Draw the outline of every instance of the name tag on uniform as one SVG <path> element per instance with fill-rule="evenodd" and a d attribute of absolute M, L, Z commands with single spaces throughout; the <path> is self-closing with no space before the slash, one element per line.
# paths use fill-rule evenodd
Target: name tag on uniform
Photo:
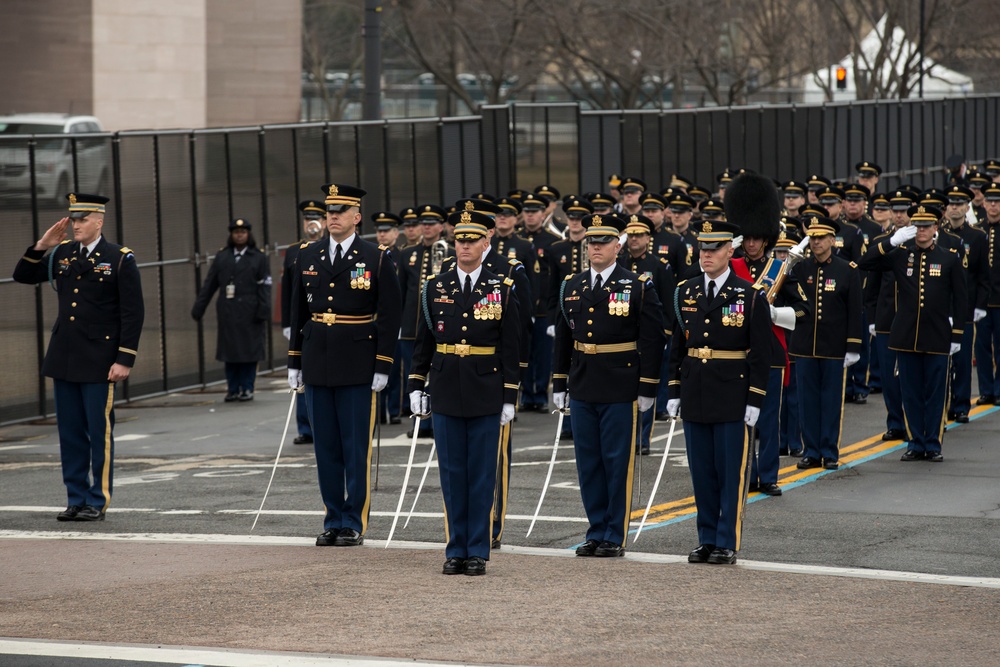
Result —
<path fill-rule="evenodd" d="M 236 289 L 234 284 L 231 283 L 226 285 L 225 290 L 225 299 L 231 299 L 235 298 Z"/>

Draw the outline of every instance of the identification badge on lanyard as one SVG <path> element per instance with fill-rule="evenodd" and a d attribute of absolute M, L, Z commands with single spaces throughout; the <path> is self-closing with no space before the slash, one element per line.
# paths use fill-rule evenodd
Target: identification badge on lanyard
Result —
<path fill-rule="evenodd" d="M 225 288 L 225 299 L 231 299 L 235 298 L 236 289 L 234 283 L 228 283 Z"/>

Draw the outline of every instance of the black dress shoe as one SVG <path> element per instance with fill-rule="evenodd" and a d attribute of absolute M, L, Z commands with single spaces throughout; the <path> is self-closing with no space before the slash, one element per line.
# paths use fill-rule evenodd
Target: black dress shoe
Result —
<path fill-rule="evenodd" d="M 715 549 L 714 545 L 702 544 L 688 554 L 688 563 L 706 563 L 710 555 Z"/>
<path fill-rule="evenodd" d="M 954 420 L 958 423 L 969 423 L 969 417 L 967 413 L 963 412 L 957 412 Z"/>
<path fill-rule="evenodd" d="M 647 444 L 646 446 L 636 446 L 635 451 L 638 454 L 646 456 L 650 455 L 650 448 Z"/>
<path fill-rule="evenodd" d="M 899 429 L 889 429 L 883 434 L 882 439 L 883 441 L 898 440 L 906 440 L 906 431 Z"/>
<path fill-rule="evenodd" d="M 760 490 L 760 486 L 758 483 L 752 482 L 748 484 L 748 491 L 752 493 L 752 492 L 756 492 Z"/>
<path fill-rule="evenodd" d="M 620 545 L 607 541 L 603 541 L 596 549 L 594 555 L 597 557 L 605 558 L 622 557 L 625 553 L 625 548 Z"/>
<path fill-rule="evenodd" d="M 105 513 L 93 506 L 83 506 L 72 520 L 81 522 L 104 521 L 105 519 Z"/>
<path fill-rule="evenodd" d="M 769 496 L 782 496 L 782 491 L 780 487 L 779 487 L 777 483 L 768 483 L 761 485 L 760 490 L 761 494 L 762 493 Z"/>
<path fill-rule="evenodd" d="M 82 508 L 79 506 L 71 505 L 57 515 L 57 521 L 73 521 L 79 513 Z"/>
<path fill-rule="evenodd" d="M 316 538 L 316 546 L 334 546 L 339 530 L 340 529 L 329 529 Z"/>
<path fill-rule="evenodd" d="M 996 397 L 989 395 L 982 395 L 976 400 L 976 405 L 993 405 L 996 401 Z"/>
<path fill-rule="evenodd" d="M 468 576 L 477 576 L 486 574 L 486 561 L 480 557 L 471 557 L 465 561 L 464 574 Z"/>
<path fill-rule="evenodd" d="M 789 450 L 786 448 L 780 448 L 779 451 L 779 456 L 785 456 L 789 455 Z"/>
<path fill-rule="evenodd" d="M 871 387 L 870 389 L 870 393 L 873 394 L 879 394 L 883 393 L 883 391 L 881 387 Z"/>
<path fill-rule="evenodd" d="M 493 538 L 491 542 L 491 549 L 494 550 L 500 549 L 501 545 L 501 540 L 497 538 Z"/>
<path fill-rule="evenodd" d="M 238 400 L 238 394 L 233 392 L 229 392 L 231 393 L 227 393 L 224 399 L 224 402 L 233 402 Z"/>
<path fill-rule="evenodd" d="M 401 418 L 398 416 L 391 416 L 390 414 L 389 420 L 389 424 L 394 425 L 399 425 L 401 422 Z"/>
<path fill-rule="evenodd" d="M 798 462 L 797 467 L 799 469 L 804 469 L 817 468 L 821 467 L 821 462 L 817 459 L 809 457 L 804 457 Z"/>
<path fill-rule="evenodd" d="M 239 394 L 238 399 L 241 403 L 242 402 L 252 401 L 254 397 L 254 393 L 250 391 L 244 390 Z"/>
<path fill-rule="evenodd" d="M 657 412 L 654 416 L 655 421 L 665 421 L 669 420 L 669 414 L 666 412 Z"/>
<path fill-rule="evenodd" d="M 924 460 L 924 453 L 911 450 L 907 450 L 900 458 L 901 461 L 906 461 L 906 462 Z"/>
<path fill-rule="evenodd" d="M 835 470 L 839 469 L 839 462 L 837 461 L 825 460 L 823 463 L 823 468 L 827 470 Z"/>
<path fill-rule="evenodd" d="M 570 431 L 568 434 L 565 430 L 561 432 L 560 436 L 560 440 L 571 440 L 573 439 L 573 435 Z"/>
<path fill-rule="evenodd" d="M 466 563 L 465 559 L 454 557 L 446 560 L 443 566 L 443 570 L 442 571 L 444 575 L 456 575 L 465 573 Z"/>
<path fill-rule="evenodd" d="M 298 436 L 293 440 L 293 444 L 297 445 L 301 445 L 312 444 L 314 441 L 312 435 L 303 434 Z"/>
<path fill-rule="evenodd" d="M 737 560 L 737 553 L 731 549 L 715 548 L 708 557 L 706 562 L 710 564 L 735 564 Z"/>
<path fill-rule="evenodd" d="M 597 540 L 588 540 L 576 548 L 576 555 L 582 557 L 593 557 L 600 544 Z"/>
<path fill-rule="evenodd" d="M 348 547 L 359 546 L 364 543 L 364 537 L 356 530 L 349 528 L 343 528 L 338 533 L 333 546 L 342 547 Z"/>
<path fill-rule="evenodd" d="M 939 452 L 934 453 L 928 452 L 924 454 L 924 459 L 931 462 L 943 462 L 943 455 Z"/>
<path fill-rule="evenodd" d="M 863 405 L 867 403 L 867 396 L 865 395 L 859 395 L 854 398 L 853 402 L 858 405 Z"/>
<path fill-rule="evenodd" d="M 947 413 L 947 420 L 952 421 L 954 421 L 956 417 L 956 412 L 953 410 L 948 410 Z"/>
<path fill-rule="evenodd" d="M 804 450 L 802 449 L 796 449 L 792 450 L 789 450 L 789 456 L 796 457 L 800 457 L 804 454 Z"/>

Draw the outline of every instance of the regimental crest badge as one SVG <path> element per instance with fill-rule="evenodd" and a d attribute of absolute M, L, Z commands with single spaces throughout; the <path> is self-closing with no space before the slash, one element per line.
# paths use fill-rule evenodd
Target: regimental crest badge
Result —
<path fill-rule="evenodd" d="M 331 184 L 328 191 L 329 196 L 336 196 L 339 194 L 339 190 L 336 184 Z"/>

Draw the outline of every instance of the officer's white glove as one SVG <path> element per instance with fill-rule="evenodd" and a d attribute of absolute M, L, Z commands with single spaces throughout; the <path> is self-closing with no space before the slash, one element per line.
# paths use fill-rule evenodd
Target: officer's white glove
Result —
<path fill-rule="evenodd" d="M 731 243 L 734 250 L 739 249 L 743 240 L 743 235 L 738 235 L 733 238 Z"/>
<path fill-rule="evenodd" d="M 680 406 L 681 400 L 676 398 L 674 399 L 669 399 L 667 403 L 666 409 L 669 416 L 674 418 L 679 417 L 680 413 Z"/>
<path fill-rule="evenodd" d="M 505 425 L 511 421 L 514 417 L 515 412 L 515 408 L 514 404 L 504 403 L 502 407 L 502 410 L 500 418 L 500 424 L 501 426 Z"/>
<path fill-rule="evenodd" d="M 565 409 L 567 402 L 567 392 L 554 392 L 553 395 L 553 402 L 557 408 L 557 409 L 561 410 Z"/>
<path fill-rule="evenodd" d="M 371 388 L 373 392 L 379 392 L 383 390 L 386 386 L 388 381 L 388 374 L 376 373 L 373 376 L 373 380 Z"/>
<path fill-rule="evenodd" d="M 291 328 L 289 327 L 285 327 L 282 329 L 282 333 L 286 340 L 290 340 Z"/>
<path fill-rule="evenodd" d="M 890 238 L 890 242 L 893 247 L 898 246 L 905 242 L 913 239 L 916 235 L 916 227 L 910 224 L 909 226 L 903 227 L 894 232 Z"/>
<path fill-rule="evenodd" d="M 773 305 L 769 305 L 770 316 L 772 323 L 776 322 L 778 316 L 778 312 L 777 308 Z"/>
<path fill-rule="evenodd" d="M 875 324 L 869 324 L 868 329 L 870 337 L 871 336 L 875 336 L 876 334 L 875 328 Z"/>
<path fill-rule="evenodd" d="M 299 369 L 288 369 L 288 385 L 292 390 L 296 390 L 302 386 L 302 371 Z"/>
<path fill-rule="evenodd" d="M 950 350 L 949 355 L 953 355 L 960 351 L 961 347 L 961 344 L 957 343 L 951 343 L 950 346 Z"/>
<path fill-rule="evenodd" d="M 860 360 L 860 354 L 853 352 L 847 352 L 845 356 L 844 363 L 844 368 L 848 368 L 856 363 Z"/>
<path fill-rule="evenodd" d="M 809 236 L 802 240 L 802 241 L 789 251 L 791 255 L 792 254 L 797 255 L 801 257 L 804 254 L 805 250 L 809 245 Z"/>
<path fill-rule="evenodd" d="M 547 335 L 554 338 L 555 334 L 555 326 L 553 325 L 548 325 L 546 329 L 546 335 Z"/>
<path fill-rule="evenodd" d="M 409 393 L 410 405 L 410 409 L 413 414 L 419 416 L 426 416 L 429 412 L 429 411 L 426 398 L 422 392 L 418 390 L 415 390 Z"/>
<path fill-rule="evenodd" d="M 651 397 L 638 396 L 638 409 L 640 413 L 644 413 L 651 409 L 655 403 L 655 398 Z"/>
<path fill-rule="evenodd" d="M 776 307 L 771 304 L 770 309 L 772 323 L 780 327 L 790 331 L 795 330 L 796 318 L 794 308 L 788 306 Z"/>
<path fill-rule="evenodd" d="M 751 406 L 747 406 L 746 409 L 744 420 L 747 425 L 751 427 L 755 426 L 758 420 L 760 413 L 760 409 L 756 407 Z"/>
<path fill-rule="evenodd" d="M 974 309 L 974 313 L 973 320 L 976 324 L 987 315 L 987 311 L 982 309 Z"/>

